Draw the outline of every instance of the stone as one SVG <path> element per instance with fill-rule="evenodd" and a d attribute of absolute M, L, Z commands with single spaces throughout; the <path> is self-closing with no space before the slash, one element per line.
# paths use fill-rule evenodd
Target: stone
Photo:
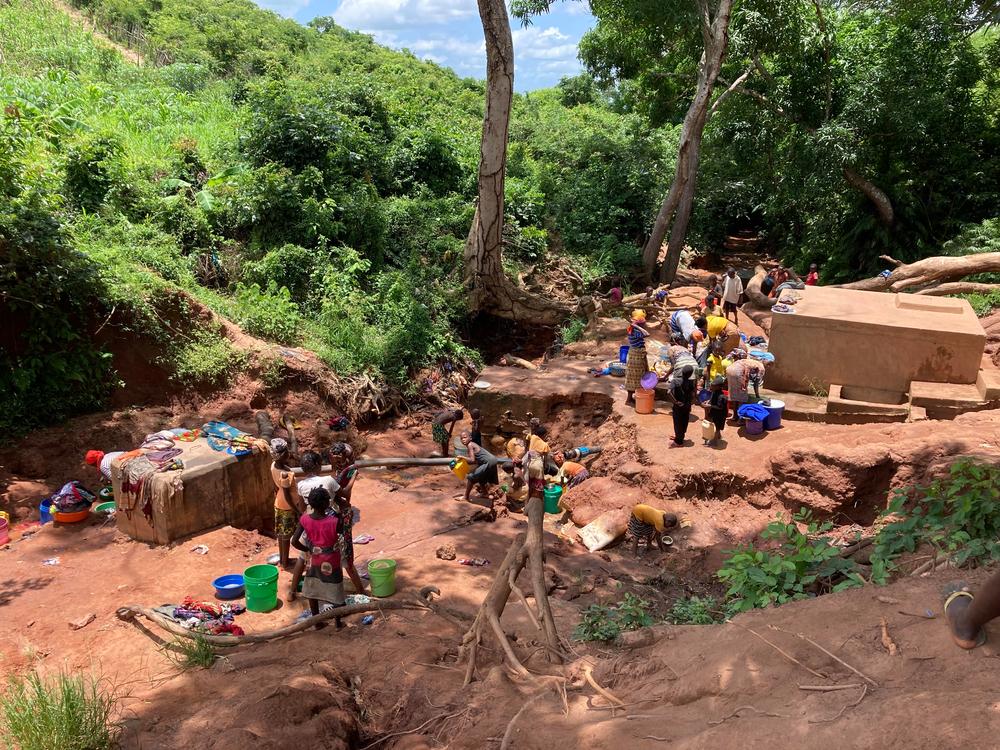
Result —
<path fill-rule="evenodd" d="M 627 478 L 633 478 L 644 473 L 647 469 L 641 464 L 631 460 L 620 467 L 617 472 L 620 475 Z"/>
<path fill-rule="evenodd" d="M 437 558 L 444 560 L 455 560 L 457 556 L 455 545 L 448 543 L 439 547 L 438 547 L 435 553 Z"/>
<path fill-rule="evenodd" d="M 69 622 L 70 628 L 74 630 L 80 630 L 88 625 L 96 619 L 96 613 L 89 613 Z"/>

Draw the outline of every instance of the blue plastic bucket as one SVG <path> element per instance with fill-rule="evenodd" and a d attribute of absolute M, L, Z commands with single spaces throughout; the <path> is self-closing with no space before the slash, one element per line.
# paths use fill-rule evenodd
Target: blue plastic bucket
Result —
<path fill-rule="evenodd" d="M 762 404 L 769 412 L 764 425 L 767 430 L 775 430 L 781 427 L 782 416 L 785 405 L 783 401 L 776 399 L 770 399 L 769 405 Z"/>
<path fill-rule="evenodd" d="M 619 362 L 626 363 L 630 347 L 627 345 L 620 347 L 619 354 Z"/>
<path fill-rule="evenodd" d="M 50 523 L 53 519 L 52 515 L 50 511 L 52 504 L 51 498 L 47 498 L 41 502 L 39 507 L 40 519 L 40 524 Z"/>

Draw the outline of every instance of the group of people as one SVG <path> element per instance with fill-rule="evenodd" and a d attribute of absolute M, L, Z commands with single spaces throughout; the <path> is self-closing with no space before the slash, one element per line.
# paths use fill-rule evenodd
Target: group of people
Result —
<path fill-rule="evenodd" d="M 510 475 L 511 495 L 515 496 L 523 489 L 527 498 L 541 497 L 548 481 L 570 489 L 590 477 L 587 467 L 567 455 L 568 451 L 554 450 L 547 441 L 548 429 L 536 418 L 529 419 L 525 435 L 512 437 L 502 443 L 507 458 L 499 457 L 485 447 L 481 430 L 481 415 L 478 409 L 471 409 L 471 428 L 460 431 L 460 440 L 464 457 L 470 465 L 463 499 L 469 502 L 473 487 L 477 487 L 481 495 L 485 495 L 488 485 L 500 483 L 500 470 Z M 456 426 L 465 417 L 463 408 L 439 412 L 431 421 L 432 437 L 441 447 L 442 455 L 451 455 L 450 442 Z"/>
<path fill-rule="evenodd" d="M 722 436 L 731 408 L 733 421 L 739 421 L 738 408 L 750 400 L 751 389 L 759 400 L 766 365 L 749 357 L 737 323 L 736 302 L 743 291 L 742 283 L 731 267 L 720 285 L 715 278 L 697 316 L 685 309 L 674 311 L 667 320 L 670 344 L 661 348 L 659 358 L 669 369 L 666 394 L 671 402 L 674 430 L 671 447 L 684 445 L 691 413 L 697 399 L 704 406 L 706 419 L 713 427 L 704 434 L 705 445 L 715 445 Z M 635 394 L 650 367 L 645 340 L 651 335 L 647 329 L 645 310 L 637 309 L 632 312 L 626 332 L 629 347 L 625 371 L 626 405 L 635 405 Z M 724 300 L 724 307 L 720 310 L 718 304 L 720 298 Z M 728 320 L 731 311 L 735 320 Z"/>
<path fill-rule="evenodd" d="M 286 440 L 277 437 L 270 441 L 272 479 L 275 485 L 274 517 L 280 564 L 285 569 L 294 569 L 288 594 L 289 602 L 296 599 L 300 582 L 312 614 L 318 614 L 321 601 L 340 607 L 345 603 L 343 580 L 345 571 L 358 594 L 365 593 L 365 588 L 354 562 L 353 528 L 359 514 L 350 502 L 357 473 L 353 465 L 353 448 L 346 442 L 335 442 L 326 455 L 329 464 L 324 464 L 324 456 L 314 451 L 303 452 L 297 468 L 292 465 L 293 459 Z M 293 563 L 290 557 L 290 547 L 303 553 Z M 338 617 L 337 626 L 342 626 Z"/>

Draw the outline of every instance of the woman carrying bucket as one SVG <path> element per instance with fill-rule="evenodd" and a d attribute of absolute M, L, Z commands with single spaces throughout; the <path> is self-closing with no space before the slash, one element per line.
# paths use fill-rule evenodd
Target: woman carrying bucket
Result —
<path fill-rule="evenodd" d="M 763 384 L 765 367 L 762 362 L 748 358 L 745 350 L 738 348 L 732 351 L 728 356 L 735 361 L 726 370 L 730 404 L 733 408 L 733 420 L 737 420 L 739 407 L 749 402 L 749 391 L 752 386 L 756 398 L 760 398 L 759 390 Z"/>
<path fill-rule="evenodd" d="M 627 394 L 626 405 L 635 406 L 634 392 L 641 386 L 641 379 L 649 369 L 645 343 L 648 332 L 640 326 L 646 322 L 645 310 L 637 309 L 632 311 L 630 324 L 626 330 L 629 347 L 626 363 L 625 382 L 625 389 Z"/>

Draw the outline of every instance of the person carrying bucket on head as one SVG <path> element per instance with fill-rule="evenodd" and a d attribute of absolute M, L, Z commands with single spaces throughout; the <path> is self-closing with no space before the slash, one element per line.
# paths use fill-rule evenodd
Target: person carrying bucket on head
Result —
<path fill-rule="evenodd" d="M 325 601 L 339 607 L 345 604 L 339 545 L 338 516 L 328 514 L 331 502 L 330 494 L 324 487 L 317 487 L 311 491 L 308 497 L 310 512 L 302 515 L 291 541 L 292 546 L 301 551 L 310 553 L 311 557 L 303 586 L 303 593 L 308 599 L 310 610 L 314 616 L 319 614 L 319 600 Z M 336 618 L 337 628 L 344 627 L 341 618 Z M 308 534 L 308 547 L 302 540 Z"/>
<path fill-rule="evenodd" d="M 630 323 L 626 331 L 628 339 L 629 349 L 626 363 L 625 388 L 627 394 L 626 405 L 635 406 L 634 392 L 641 386 L 641 379 L 649 369 L 645 343 L 645 339 L 649 334 L 643 327 L 646 322 L 645 310 L 637 309 L 632 312 Z"/>

